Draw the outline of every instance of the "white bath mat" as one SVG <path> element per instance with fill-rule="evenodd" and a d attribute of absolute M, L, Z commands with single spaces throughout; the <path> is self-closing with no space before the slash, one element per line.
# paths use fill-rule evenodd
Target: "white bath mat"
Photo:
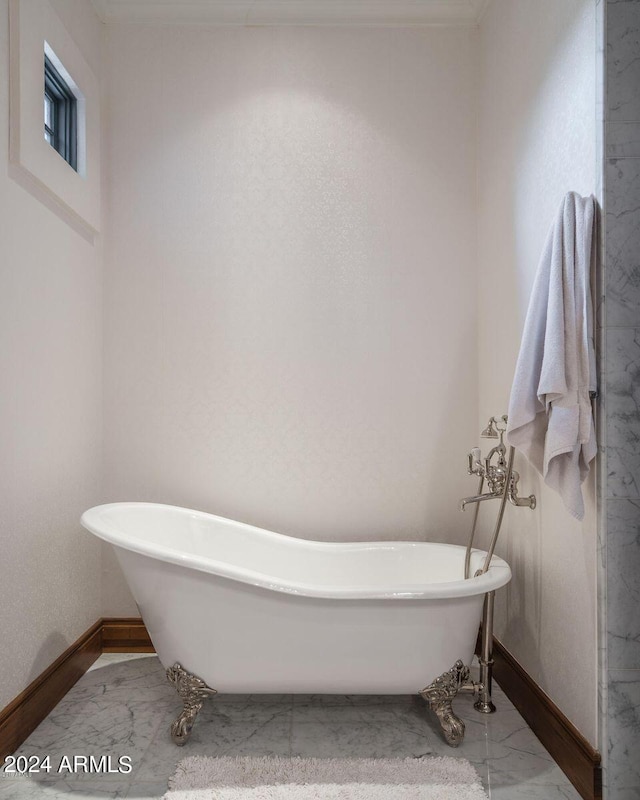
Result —
<path fill-rule="evenodd" d="M 180 761 L 175 774 L 170 780 L 165 800 L 489 800 L 475 770 L 468 760 L 449 757 L 392 759 L 343 759 L 222 757 L 218 758 L 194 756 Z"/>

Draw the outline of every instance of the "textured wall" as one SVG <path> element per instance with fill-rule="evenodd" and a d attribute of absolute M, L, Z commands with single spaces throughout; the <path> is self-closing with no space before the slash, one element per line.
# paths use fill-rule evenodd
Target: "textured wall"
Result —
<path fill-rule="evenodd" d="M 604 401 L 606 473 L 602 488 L 604 503 L 603 560 L 605 571 L 606 608 L 605 623 L 607 652 L 603 682 L 605 743 L 603 747 L 606 753 L 604 778 L 607 800 L 631 800 L 640 796 L 640 766 L 638 762 L 638 744 L 640 728 L 640 312 L 640 63 L 640 3 L 627 0 L 610 1 L 606 5 L 606 85 L 605 260 L 605 303 L 602 317 L 606 376 Z"/>
<path fill-rule="evenodd" d="M 480 100 L 478 207 L 479 305 L 479 428 L 490 415 L 506 411 L 528 300 L 544 240 L 564 194 L 572 189 L 588 196 L 598 187 L 596 143 L 596 51 L 595 0 L 493 0 L 480 25 Z M 515 465 L 521 473 L 521 494 L 536 493 L 539 505 L 535 511 L 507 508 L 501 553 L 510 562 L 514 575 L 511 585 L 497 596 L 497 635 L 586 737 L 597 745 L 596 580 L 596 525 L 594 473 L 585 488 L 586 512 L 584 524 L 577 523 L 565 511 L 559 498 L 545 487 L 521 457 Z M 495 514 L 483 508 L 485 525 L 493 522 Z"/>
<path fill-rule="evenodd" d="M 101 461 L 101 398 L 102 338 L 101 248 L 91 245 L 7 175 L 6 163 L 0 174 L 0 207 L 2 211 L 2 261 L 0 271 L 0 488 L 2 513 L 0 519 L 1 564 L 0 569 L 0 709 L 18 694 L 100 615 L 100 547 L 78 524 L 82 511 L 99 500 Z M 53 4 L 94 70 L 100 71 L 102 28 L 89 3 L 78 0 L 56 0 Z M 0 80 L 0 152 L 8 158 L 8 80 Z M 8 3 L 0 0 L 0 49 L 3 77 L 8 75 Z"/>
<path fill-rule="evenodd" d="M 325 539 L 405 538 L 460 539 L 456 502 L 466 488 L 465 459 L 476 421 L 474 123 L 475 31 L 309 28 L 216 29 L 112 26 L 108 33 L 109 95 L 109 234 L 106 294 L 106 462 L 108 499 L 154 500 L 195 507 L 298 536 Z M 112 561 L 107 561 L 105 613 L 134 611 Z"/>

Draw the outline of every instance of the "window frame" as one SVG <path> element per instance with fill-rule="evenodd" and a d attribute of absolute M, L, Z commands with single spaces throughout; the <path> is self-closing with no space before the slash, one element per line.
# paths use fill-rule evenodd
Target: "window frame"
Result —
<path fill-rule="evenodd" d="M 52 127 L 44 124 L 45 138 L 73 169 L 77 172 L 77 148 L 78 128 L 77 99 L 48 56 L 44 54 L 44 97 L 50 99 L 52 110 Z"/>

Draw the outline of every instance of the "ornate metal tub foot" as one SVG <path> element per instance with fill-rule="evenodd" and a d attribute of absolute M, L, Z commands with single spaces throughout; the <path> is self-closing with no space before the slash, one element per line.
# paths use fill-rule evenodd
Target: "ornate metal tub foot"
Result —
<path fill-rule="evenodd" d="M 176 745 L 183 746 L 190 737 L 193 725 L 206 697 L 216 695 L 217 691 L 208 687 L 203 680 L 187 672 L 178 662 L 166 670 L 167 679 L 173 684 L 184 704 L 183 710 L 176 720 L 171 724 L 171 737 Z"/>
<path fill-rule="evenodd" d="M 465 666 L 462 661 L 458 660 L 453 667 L 419 692 L 420 696 L 426 701 L 439 720 L 445 739 L 450 746 L 456 747 L 464 740 L 465 726 L 463 721 L 455 715 L 452 709 L 452 701 L 460 691 L 466 691 L 477 692 L 481 690 L 481 685 L 471 681 L 469 667 Z"/>

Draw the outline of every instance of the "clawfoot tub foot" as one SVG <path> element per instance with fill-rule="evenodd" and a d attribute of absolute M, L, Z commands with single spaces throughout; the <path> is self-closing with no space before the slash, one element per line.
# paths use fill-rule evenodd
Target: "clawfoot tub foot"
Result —
<path fill-rule="evenodd" d="M 458 660 L 453 667 L 435 680 L 428 686 L 419 692 L 420 696 L 426 701 L 431 709 L 437 715 L 445 739 L 450 746 L 456 747 L 464 740 L 465 724 L 453 711 L 452 702 L 459 691 L 468 691 L 477 692 L 481 690 L 481 685 L 471 681 L 469 667 L 465 666 L 462 661 Z"/>
<path fill-rule="evenodd" d="M 174 743 L 179 746 L 183 746 L 190 737 L 193 725 L 206 697 L 216 695 L 217 691 L 208 687 L 203 680 L 187 672 L 178 662 L 166 670 L 167 679 L 173 684 L 184 704 L 183 710 L 176 720 L 171 724 L 171 736 Z"/>

